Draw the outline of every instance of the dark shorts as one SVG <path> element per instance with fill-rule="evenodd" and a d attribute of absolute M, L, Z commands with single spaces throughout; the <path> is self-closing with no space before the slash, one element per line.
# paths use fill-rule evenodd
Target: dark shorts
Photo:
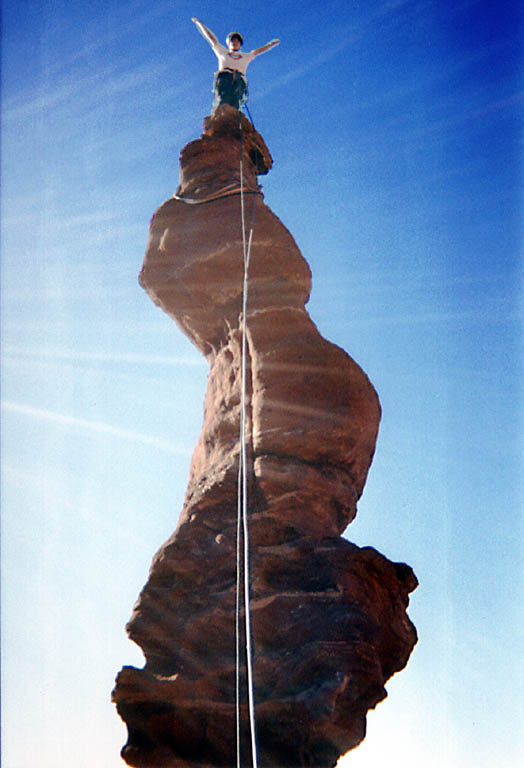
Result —
<path fill-rule="evenodd" d="M 246 78 L 238 71 L 221 70 L 215 74 L 213 89 L 215 96 L 214 107 L 223 104 L 228 104 L 238 109 L 247 101 L 248 93 Z"/>

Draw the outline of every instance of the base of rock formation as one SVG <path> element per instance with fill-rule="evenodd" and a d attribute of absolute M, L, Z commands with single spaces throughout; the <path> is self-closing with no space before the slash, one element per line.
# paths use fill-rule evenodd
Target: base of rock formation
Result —
<path fill-rule="evenodd" d="M 261 768 L 330 768 L 365 736 L 366 712 L 386 696 L 385 681 L 406 665 L 417 634 L 407 615 L 408 595 L 418 585 L 410 566 L 391 562 L 371 548 L 359 548 L 340 536 L 354 517 L 373 456 L 380 417 L 379 400 L 366 374 L 343 350 L 321 337 L 305 308 L 311 285 L 311 274 L 290 233 L 264 203 L 256 176 L 269 170 L 272 160 L 262 138 L 236 109 L 222 105 L 204 123 L 204 134 L 181 151 L 181 181 L 176 196 L 162 205 L 152 219 L 149 242 L 139 281 L 155 303 L 169 314 L 210 363 L 202 432 L 193 456 L 186 499 L 176 531 L 155 556 L 149 576 L 127 628 L 130 637 L 141 647 L 147 660 L 144 669 L 122 668 L 112 696 L 130 734 L 121 755 L 129 765 L 153 768 L 235 767 L 236 763 L 236 662 L 235 639 L 238 473 L 240 450 L 240 370 L 242 315 L 243 239 L 239 189 L 247 202 L 252 229 L 247 326 L 246 437 L 249 461 L 250 594 L 258 763 Z M 241 672 L 241 765 L 252 765 L 244 663 Z"/>
<path fill-rule="evenodd" d="M 252 593 L 251 597 L 254 650 L 254 677 L 259 765 L 266 768 L 309 766 L 331 768 L 343 753 L 359 744 L 365 734 L 366 712 L 386 696 L 385 681 L 405 665 L 417 637 L 405 613 L 409 593 L 417 584 L 409 566 L 391 563 L 372 548 L 361 549 L 340 537 L 317 540 L 297 536 L 294 530 L 275 529 L 260 515 L 253 515 Z M 230 522 L 219 531 L 198 531 L 196 552 L 191 521 L 183 524 L 155 558 L 150 578 L 128 627 L 129 635 L 143 650 L 148 661 L 143 671 L 128 666 L 119 673 L 115 695 L 118 710 L 130 730 L 122 755 L 130 765 L 156 767 L 232 766 L 236 765 L 235 684 L 235 510 L 230 510 Z M 246 700 L 244 696 L 242 739 L 243 765 L 251 765 Z"/>

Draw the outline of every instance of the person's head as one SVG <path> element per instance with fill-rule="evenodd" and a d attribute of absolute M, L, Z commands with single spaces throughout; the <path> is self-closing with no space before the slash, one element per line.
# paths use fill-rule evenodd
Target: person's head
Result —
<path fill-rule="evenodd" d="M 243 44 L 243 39 L 239 32 L 233 32 L 228 35 L 226 40 L 230 51 L 234 50 L 235 51 L 239 50 Z"/>

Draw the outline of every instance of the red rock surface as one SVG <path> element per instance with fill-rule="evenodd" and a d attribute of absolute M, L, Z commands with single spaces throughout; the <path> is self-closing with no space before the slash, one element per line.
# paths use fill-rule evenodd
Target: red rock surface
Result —
<path fill-rule="evenodd" d="M 240 358 L 243 261 L 241 212 L 238 163 L 243 156 L 245 219 L 253 227 L 247 321 L 248 380 L 247 385 L 252 615 L 259 766 L 328 768 L 364 737 L 366 712 L 385 696 L 384 681 L 406 665 L 417 635 L 406 614 L 409 593 L 417 584 L 409 566 L 392 563 L 371 548 L 360 549 L 339 536 L 354 517 L 373 455 L 380 416 L 378 397 L 364 372 L 343 350 L 322 338 L 305 309 L 311 286 L 310 270 L 289 232 L 264 203 L 256 182 L 257 173 L 268 172 L 272 161 L 262 139 L 246 121 L 239 132 L 240 114 L 226 105 L 205 120 L 203 136 L 182 150 L 179 195 L 163 204 L 154 216 L 140 282 L 153 300 L 169 314 L 208 359 L 210 367 L 202 433 L 193 456 L 185 504 L 175 533 L 157 553 L 127 630 L 146 654 L 145 669 L 124 668 L 118 676 L 113 698 L 130 734 L 122 755 L 131 766 L 235 766 L 235 618 L 237 483 L 240 442 Z M 247 714 L 243 704 L 243 765 L 250 760 Z"/>

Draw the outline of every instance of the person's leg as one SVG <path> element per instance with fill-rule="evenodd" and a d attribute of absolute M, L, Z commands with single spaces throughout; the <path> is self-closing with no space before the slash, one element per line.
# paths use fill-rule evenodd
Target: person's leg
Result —
<path fill-rule="evenodd" d="M 215 98 L 214 105 L 215 107 L 221 104 L 228 104 L 238 109 L 238 99 L 235 93 L 234 73 L 221 71 L 215 76 L 214 87 Z"/>
<path fill-rule="evenodd" d="M 235 90 L 235 96 L 236 104 L 232 105 L 239 109 L 239 110 L 246 101 L 248 96 L 247 85 L 245 78 L 241 74 L 236 74 L 234 82 Z"/>

